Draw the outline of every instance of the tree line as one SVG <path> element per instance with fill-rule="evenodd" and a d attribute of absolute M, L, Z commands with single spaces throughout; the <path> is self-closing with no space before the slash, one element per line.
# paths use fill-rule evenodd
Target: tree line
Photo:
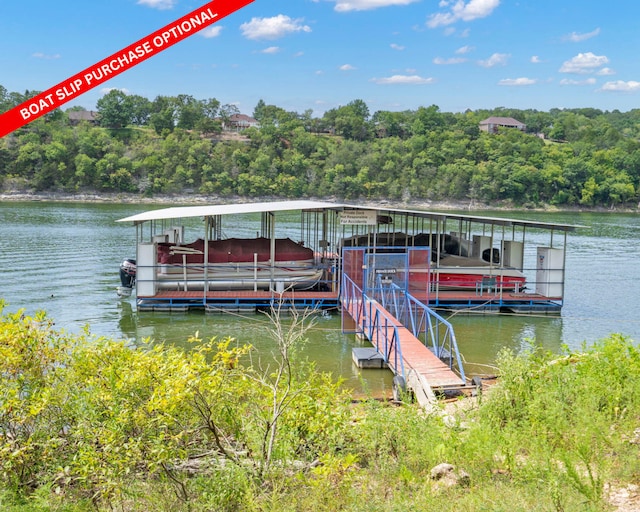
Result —
<path fill-rule="evenodd" d="M 443 112 L 435 105 L 400 112 L 378 111 L 371 114 L 365 101 L 358 99 L 314 117 L 312 110 L 298 113 L 259 101 L 251 114 L 260 124 L 242 131 L 243 138 L 224 138 L 225 127 L 238 109 L 213 98 L 201 100 L 188 95 L 159 96 L 152 100 L 113 89 L 97 102 L 97 124 L 69 121 L 70 113 L 80 108 L 54 111 L 0 140 L 0 188 L 5 191 L 66 192 L 130 192 L 147 196 L 184 193 L 225 196 L 300 198 L 305 197 L 331 197 L 340 199 L 460 201 L 521 206 L 542 205 L 604 207 L 638 203 L 640 190 L 640 109 L 605 111 L 594 108 L 537 110 L 500 108 L 453 113 Z M 526 131 L 503 127 L 495 134 L 480 130 L 479 122 L 491 116 L 512 117 L 527 125 Z M 37 91 L 9 92 L 0 85 L 0 113 L 36 95 Z"/>

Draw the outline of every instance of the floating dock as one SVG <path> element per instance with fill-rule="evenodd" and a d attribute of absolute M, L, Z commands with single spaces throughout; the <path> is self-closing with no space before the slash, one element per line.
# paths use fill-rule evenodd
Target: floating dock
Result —
<path fill-rule="evenodd" d="M 411 391 L 421 405 L 425 406 L 436 401 L 436 393 L 451 390 L 458 390 L 466 386 L 465 380 L 453 370 L 453 365 L 445 363 L 442 359 L 447 359 L 451 364 L 451 354 L 447 352 L 446 358 L 439 358 L 415 335 L 380 304 L 376 301 L 371 301 L 364 315 L 359 311 L 357 302 L 345 303 L 344 312 L 361 325 L 356 331 L 366 337 L 372 344 L 371 348 L 363 347 L 353 348 L 353 359 L 358 368 L 390 368 L 396 376 L 394 380 L 394 399 L 401 400 L 403 392 Z M 375 326 L 376 318 L 389 319 L 381 325 Z"/>
<path fill-rule="evenodd" d="M 365 246 L 378 253 L 403 251 L 428 244 L 431 256 L 420 282 L 421 287 L 411 292 L 434 309 L 490 313 L 559 314 L 563 305 L 567 236 L 576 226 L 477 216 L 380 207 L 369 207 L 313 201 L 281 201 L 262 203 L 176 207 L 148 211 L 119 220 L 133 223 L 136 229 L 136 305 L 139 310 L 160 309 L 171 310 L 236 308 L 246 310 L 263 308 L 282 300 L 300 307 L 340 308 L 342 269 L 342 250 L 349 246 Z M 210 243 L 236 238 L 238 234 L 272 242 L 272 248 L 263 261 L 242 263 L 242 278 L 230 274 L 221 282 L 215 275 L 224 264 L 205 256 Z M 285 238 L 310 252 L 314 259 L 312 266 L 291 268 L 277 260 L 276 242 Z M 314 277 L 296 283 L 292 276 L 302 272 Z M 200 241 L 201 250 L 195 250 L 192 240 Z M 199 253 L 201 264 L 192 263 Z M 167 264 L 163 257 L 174 258 Z"/>
<path fill-rule="evenodd" d="M 253 312 L 267 310 L 273 307 L 283 308 L 294 307 L 298 309 L 337 309 L 339 304 L 338 292 L 308 292 L 302 291 L 282 292 L 235 290 L 237 291 L 210 291 L 205 294 L 201 291 L 160 291 L 153 296 L 145 297 L 137 297 L 137 310 L 142 311 L 181 311 L 191 309 L 202 309 L 211 313 L 240 312 Z"/>

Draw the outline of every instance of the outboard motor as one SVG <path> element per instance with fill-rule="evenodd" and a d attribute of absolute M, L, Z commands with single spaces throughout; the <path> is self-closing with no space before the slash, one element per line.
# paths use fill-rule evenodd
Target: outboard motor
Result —
<path fill-rule="evenodd" d="M 127 297 L 131 295 L 133 286 L 135 285 L 136 275 L 136 259 L 125 259 L 120 266 L 120 272 L 121 286 L 117 287 L 117 292 L 120 297 Z"/>

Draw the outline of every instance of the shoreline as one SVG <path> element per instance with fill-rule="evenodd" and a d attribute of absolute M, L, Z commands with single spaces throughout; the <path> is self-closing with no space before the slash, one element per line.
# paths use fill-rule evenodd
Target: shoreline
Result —
<path fill-rule="evenodd" d="M 85 193 L 76 194 L 60 193 L 44 193 L 6 192 L 0 194 L 0 201 L 15 202 L 55 202 L 78 203 L 108 203 L 158 205 L 176 204 L 181 205 L 192 205 L 236 203 L 262 202 L 289 200 L 278 197 L 268 197 L 259 199 L 234 196 L 228 197 L 198 195 L 194 194 L 159 195 L 148 197 L 132 194 L 117 193 L 113 194 Z M 306 198 L 306 199 L 334 203 L 356 204 L 362 206 L 400 208 L 426 210 L 439 210 L 488 211 L 555 212 L 559 213 L 566 212 L 580 213 L 585 212 L 610 213 L 640 213 L 640 203 L 634 207 L 627 206 L 613 207 L 595 207 L 571 206 L 562 208 L 557 206 L 547 205 L 534 208 L 528 207 L 516 207 L 512 205 L 490 205 L 473 201 L 395 201 L 388 199 L 373 201 L 343 201 L 334 197 L 326 198 Z M 288 199 L 297 200 L 304 198 Z"/>

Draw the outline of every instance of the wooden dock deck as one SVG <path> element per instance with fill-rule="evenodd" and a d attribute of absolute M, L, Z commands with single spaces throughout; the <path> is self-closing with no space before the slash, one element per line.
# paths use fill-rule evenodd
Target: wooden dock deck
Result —
<path fill-rule="evenodd" d="M 302 307 L 338 308 L 340 303 L 338 293 L 327 291 L 288 291 L 281 294 L 277 292 L 241 290 L 227 291 L 210 291 L 205 295 L 203 291 L 162 290 L 153 296 L 142 296 L 137 298 L 137 303 L 140 310 L 201 309 L 208 305 L 213 308 L 219 305 L 222 310 L 226 305 L 261 306 L 281 299 L 290 303 L 296 303 Z M 479 295 L 471 291 L 442 291 L 437 294 L 413 291 L 411 292 L 417 299 L 435 309 L 467 310 L 471 311 L 527 313 L 559 314 L 562 303 L 562 298 L 546 297 L 538 294 L 528 293 L 486 293 Z"/>
<path fill-rule="evenodd" d="M 339 301 L 338 292 L 298 291 L 288 291 L 282 292 L 241 290 L 223 291 L 191 291 L 163 290 L 152 296 L 137 296 L 137 309 L 144 311 L 154 310 L 171 311 L 182 311 L 190 309 L 205 309 L 209 311 L 222 311 L 264 309 L 276 304 L 285 305 L 290 307 L 330 309 L 338 307 Z"/>

